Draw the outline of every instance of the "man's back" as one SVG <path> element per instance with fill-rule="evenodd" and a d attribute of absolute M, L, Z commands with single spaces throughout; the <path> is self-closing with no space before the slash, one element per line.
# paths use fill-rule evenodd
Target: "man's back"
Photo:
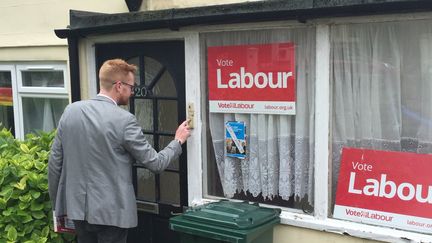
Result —
<path fill-rule="evenodd" d="M 109 98 L 99 96 L 92 100 L 73 103 L 67 107 L 60 121 L 57 138 L 59 142 L 53 144 L 50 168 L 50 195 L 56 197 L 56 215 L 67 214 L 70 219 L 77 220 L 85 220 L 93 224 L 112 225 L 125 228 L 134 227 L 137 223 L 135 194 L 132 183 L 132 163 L 135 159 L 150 169 L 157 172 L 165 169 L 173 158 L 179 156 L 181 152 L 181 147 L 173 142 L 158 155 L 145 139 L 133 115 L 117 106 Z M 62 169 L 57 186 L 54 180 L 56 176 L 55 161 L 63 160 Z M 63 159 L 58 158 L 59 148 Z M 55 145 L 60 144 L 61 148 Z"/>
<path fill-rule="evenodd" d="M 125 124 L 134 117 L 128 112 L 118 107 L 110 100 L 104 97 L 98 97 L 92 100 L 77 102 L 70 105 L 65 111 L 58 129 L 59 136 L 63 149 L 63 170 L 60 180 L 58 193 L 64 193 L 64 195 L 57 195 L 57 199 L 67 199 L 63 201 L 56 201 L 56 209 L 60 215 L 62 210 L 70 219 L 83 220 L 96 224 L 115 225 L 126 228 L 133 226 L 135 220 L 129 220 L 136 217 L 136 207 L 132 182 L 131 168 L 132 158 L 122 145 Z"/>

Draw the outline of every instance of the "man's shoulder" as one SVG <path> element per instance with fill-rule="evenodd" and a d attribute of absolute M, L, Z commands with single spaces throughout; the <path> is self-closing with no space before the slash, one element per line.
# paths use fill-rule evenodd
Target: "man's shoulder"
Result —
<path fill-rule="evenodd" d="M 95 99 L 88 99 L 90 100 L 85 100 L 77 101 L 68 105 L 65 110 L 65 113 L 68 109 L 70 113 L 72 111 L 82 110 L 86 110 L 101 109 L 107 112 L 105 115 L 108 116 L 112 115 L 111 116 L 124 119 L 133 119 L 135 116 L 125 109 L 122 108 L 114 104 L 112 104 L 108 102 Z M 99 106 L 102 105 L 103 107 Z"/>
<path fill-rule="evenodd" d="M 68 105 L 68 107 L 75 108 L 88 106 L 100 104 L 106 103 L 112 105 L 113 107 L 117 107 L 116 105 L 104 100 L 99 100 L 95 98 L 92 99 L 82 100 L 74 102 Z"/>
<path fill-rule="evenodd" d="M 78 101 L 71 103 L 66 107 L 65 111 L 70 110 L 78 109 L 84 106 L 89 105 L 89 103 L 92 101 L 88 100 L 82 100 Z"/>
<path fill-rule="evenodd" d="M 78 101 L 71 103 L 67 105 L 64 112 L 67 112 L 68 110 L 72 110 L 81 106 L 83 106 L 81 105 L 85 102 L 83 101 Z"/>

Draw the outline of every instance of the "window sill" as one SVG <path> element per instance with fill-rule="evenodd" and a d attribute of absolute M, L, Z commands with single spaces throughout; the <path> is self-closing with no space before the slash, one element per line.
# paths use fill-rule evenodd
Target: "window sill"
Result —
<path fill-rule="evenodd" d="M 352 222 L 329 218 L 325 219 L 317 219 L 312 216 L 296 213 L 286 211 L 282 211 L 281 216 L 281 224 L 289 225 L 322 231 L 352 236 L 362 238 L 381 241 L 392 242 L 432 242 L 432 235 L 428 235 L 400 230 L 393 229 Z"/>

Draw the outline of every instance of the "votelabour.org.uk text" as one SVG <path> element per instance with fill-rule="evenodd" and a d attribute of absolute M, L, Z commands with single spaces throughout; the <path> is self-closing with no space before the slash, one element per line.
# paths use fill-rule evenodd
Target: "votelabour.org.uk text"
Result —
<path fill-rule="evenodd" d="M 345 210 L 346 215 L 359 217 L 364 218 L 374 219 L 383 221 L 387 221 L 391 222 L 393 220 L 393 216 L 388 216 L 381 214 L 375 213 L 371 213 L 367 211 L 358 210 L 346 209 Z"/>

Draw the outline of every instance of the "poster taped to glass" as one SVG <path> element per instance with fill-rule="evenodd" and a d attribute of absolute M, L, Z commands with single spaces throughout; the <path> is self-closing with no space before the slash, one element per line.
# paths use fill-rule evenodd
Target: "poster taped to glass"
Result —
<path fill-rule="evenodd" d="M 244 122 L 242 121 L 230 121 L 225 123 L 225 131 L 226 129 L 225 136 L 226 154 L 228 157 L 232 157 L 241 159 L 245 159 L 246 157 L 246 127 Z"/>

